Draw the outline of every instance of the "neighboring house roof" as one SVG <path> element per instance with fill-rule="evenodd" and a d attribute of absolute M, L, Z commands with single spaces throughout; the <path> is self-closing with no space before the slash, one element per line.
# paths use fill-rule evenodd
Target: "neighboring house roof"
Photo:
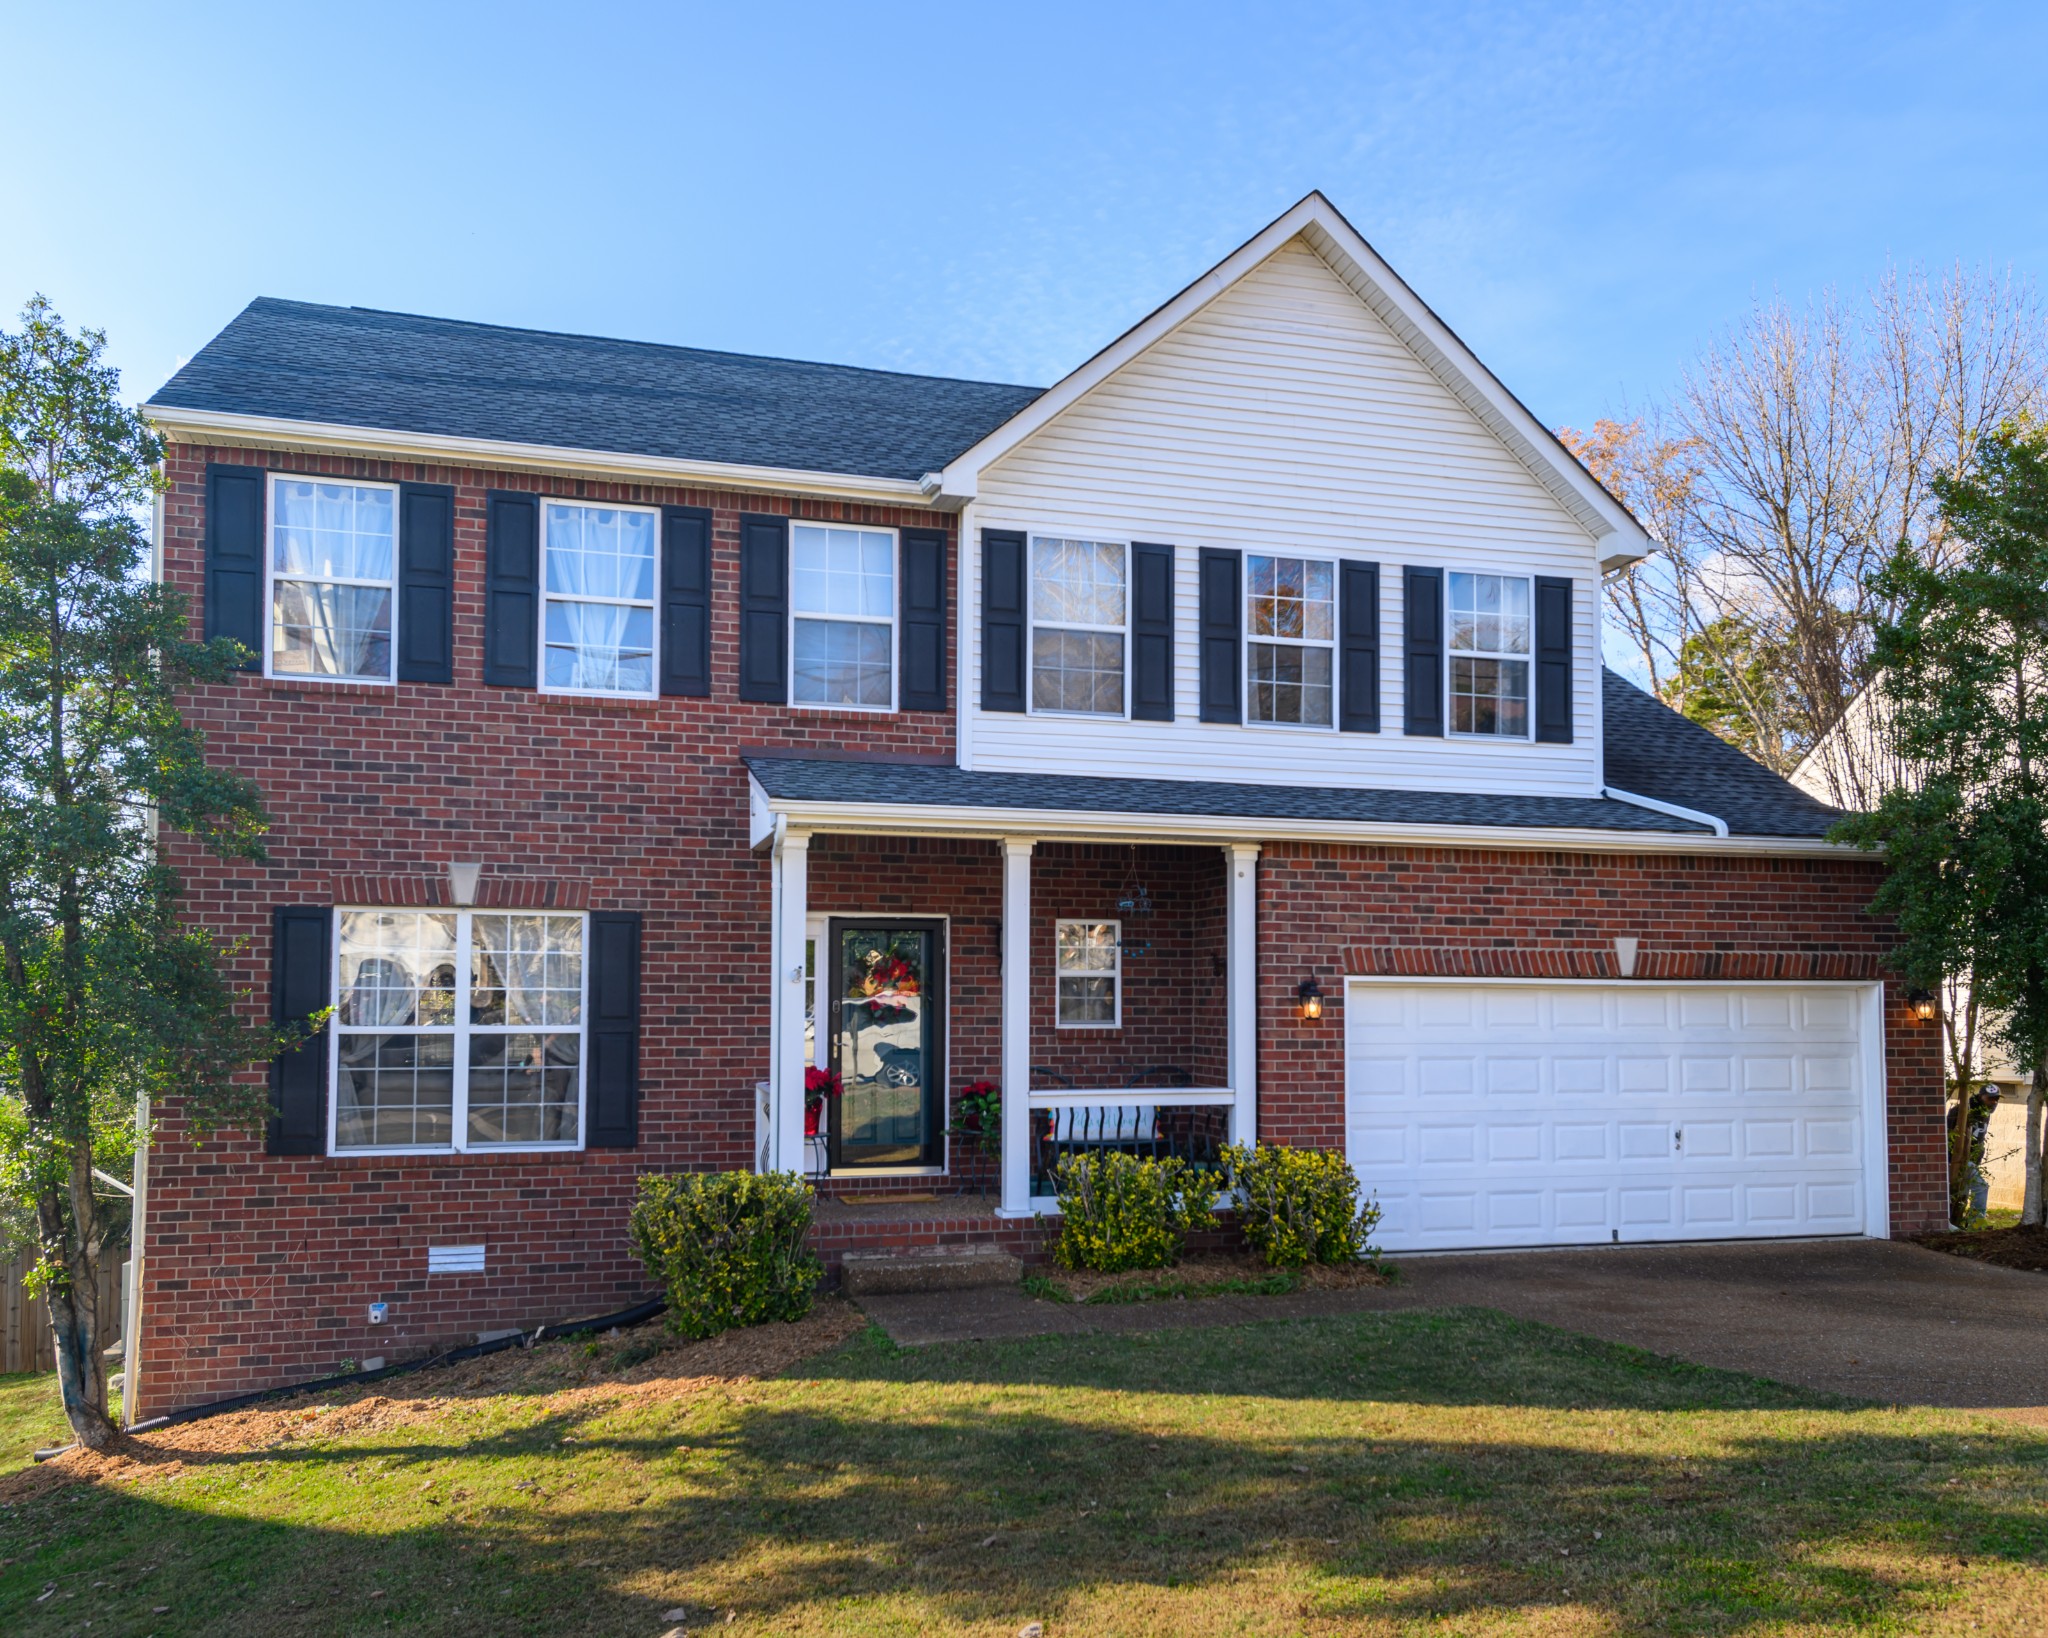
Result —
<path fill-rule="evenodd" d="M 1619 801 L 1600 799 L 1234 783 L 963 770 L 958 767 L 758 756 L 749 756 L 747 766 L 771 801 L 1015 810 L 1060 813 L 1256 819 L 1368 825 L 1395 824 L 1579 829 L 1650 833 L 1708 833 L 1710 827 Z"/>
<path fill-rule="evenodd" d="M 918 481 L 1033 401 L 1040 389 L 481 324 L 259 297 L 151 397 L 155 407 L 698 462 Z"/>
<path fill-rule="evenodd" d="M 1733 834 L 1753 836 L 1822 837 L 1842 815 L 1612 671 L 1603 667 L 1603 716 L 1604 780 L 1610 787 L 1713 814 L 1724 820 Z"/>

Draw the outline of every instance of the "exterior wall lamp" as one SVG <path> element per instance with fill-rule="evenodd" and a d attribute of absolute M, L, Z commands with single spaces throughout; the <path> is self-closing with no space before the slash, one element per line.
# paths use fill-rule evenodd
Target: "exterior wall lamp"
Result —
<path fill-rule="evenodd" d="M 1299 1015 L 1304 1022 L 1316 1022 L 1322 1017 L 1322 992 L 1316 979 L 1312 975 L 1300 983 L 1297 988 L 1298 1008 Z"/>
<path fill-rule="evenodd" d="M 1907 990 L 1905 998 L 1916 1019 L 1923 1022 L 1929 1022 L 1936 1019 L 1938 1012 L 1937 999 L 1933 993 L 1924 989 L 1915 988 Z"/>

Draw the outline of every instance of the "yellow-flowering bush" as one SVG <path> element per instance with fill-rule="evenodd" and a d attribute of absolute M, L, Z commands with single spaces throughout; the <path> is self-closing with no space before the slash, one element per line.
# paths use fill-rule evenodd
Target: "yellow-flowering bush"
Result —
<path fill-rule="evenodd" d="M 1254 1148 L 1236 1144 L 1224 1148 L 1223 1157 L 1230 1185 L 1239 1193 L 1241 1223 L 1249 1245 L 1270 1267 L 1287 1268 L 1358 1261 L 1379 1256 L 1368 1241 L 1381 1213 L 1375 1202 L 1358 1203 L 1358 1182 L 1343 1154 L 1329 1150 L 1293 1148 L 1261 1143 Z"/>
<path fill-rule="evenodd" d="M 1057 1167 L 1054 1181 L 1063 1224 L 1053 1255 L 1063 1267 L 1108 1272 L 1169 1266 L 1178 1259 L 1186 1233 L 1215 1225 L 1212 1204 L 1217 1180 L 1178 1157 L 1144 1158 L 1118 1152 L 1078 1153 L 1064 1155 Z"/>
<path fill-rule="evenodd" d="M 704 1338 L 732 1328 L 774 1320 L 793 1321 L 808 1315 L 823 1266 L 805 1243 L 813 1209 L 811 1189 L 794 1173 L 721 1172 L 642 1177 L 630 1221 L 637 1256 L 666 1291 L 669 1329 L 686 1338 Z"/>

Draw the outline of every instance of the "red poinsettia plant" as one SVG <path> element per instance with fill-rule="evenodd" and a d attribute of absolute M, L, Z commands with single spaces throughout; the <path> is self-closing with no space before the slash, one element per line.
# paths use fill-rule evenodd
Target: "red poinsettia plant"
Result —
<path fill-rule="evenodd" d="M 843 1083 L 839 1070 L 827 1068 L 808 1067 L 805 1074 L 805 1104 L 808 1111 L 818 1109 L 829 1099 L 838 1099 L 843 1093 Z"/>
<path fill-rule="evenodd" d="M 984 1079 L 971 1082 L 962 1088 L 955 1105 L 957 1132 L 975 1139 L 977 1148 L 986 1156 L 993 1158 L 999 1153 L 1001 1134 L 1001 1103 L 998 1085 L 993 1081 Z"/>

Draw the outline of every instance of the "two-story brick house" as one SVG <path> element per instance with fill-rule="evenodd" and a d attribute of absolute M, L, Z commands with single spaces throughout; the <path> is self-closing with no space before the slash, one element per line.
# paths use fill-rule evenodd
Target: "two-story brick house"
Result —
<path fill-rule="evenodd" d="M 647 1290 L 624 1231 L 636 1174 L 709 1166 L 801 1169 L 842 1202 L 819 1232 L 828 1249 L 906 1235 L 1030 1239 L 1055 1155 L 1089 1143 L 1207 1150 L 1227 1135 L 1343 1147 L 1381 1206 L 1390 1250 L 1921 1230 L 1943 1217 L 1937 1042 L 1882 977 L 1873 863 L 1823 841 L 1831 812 L 1601 668 L 1599 576 L 1652 543 L 1321 196 L 1314 194 L 1064 380 L 1042 391 L 272 301 L 253 302 L 147 406 L 169 442 L 158 570 L 257 656 L 245 678 L 190 700 L 213 754 L 259 780 L 275 819 L 266 866 L 224 865 L 177 846 L 196 914 L 245 943 L 240 978 L 288 1018 L 334 1007 L 327 1030 L 273 1069 L 269 1136 L 187 1142 L 170 1108 L 147 1160 L 129 1387 L 138 1416 L 488 1329 L 619 1307 Z M 983 1078 L 1006 1091 L 999 1176 L 948 1125 L 952 1098 Z M 838 1067 L 846 1092 L 808 1133 L 803 1071 Z"/>

